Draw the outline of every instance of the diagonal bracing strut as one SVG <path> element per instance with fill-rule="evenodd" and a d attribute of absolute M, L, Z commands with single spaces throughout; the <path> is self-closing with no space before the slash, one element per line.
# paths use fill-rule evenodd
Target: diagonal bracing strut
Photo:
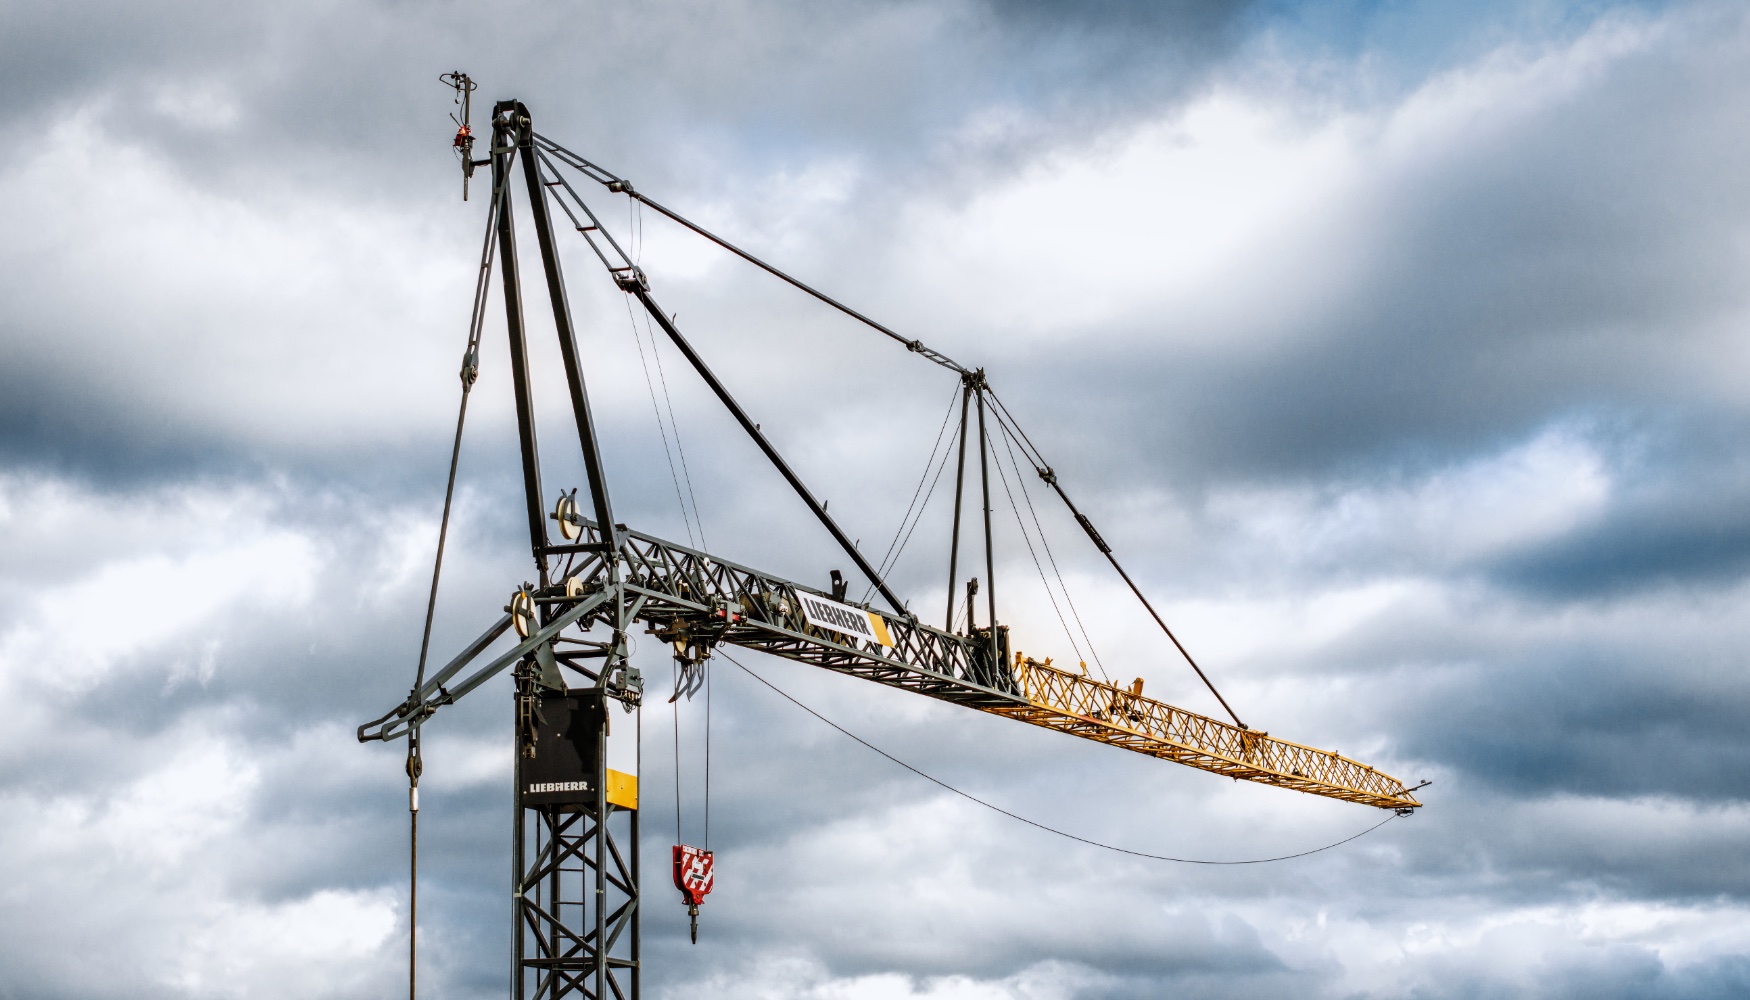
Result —
<path fill-rule="evenodd" d="M 1241 730 L 1248 728 L 1145 595 L 1090 520 L 1070 500 L 1050 466 L 1046 464 L 987 383 L 983 368 L 975 371 L 857 311 L 709 231 L 637 191 L 633 184 L 536 132 L 531 138 L 544 166 L 554 175 L 546 186 L 561 188 L 591 220 L 588 226 L 580 222 L 563 199 L 559 202 L 623 289 L 635 295 L 681 349 L 685 355 L 841 544 L 896 609 L 905 609 L 817 503 L 700 360 L 650 298 L 644 272 L 635 266 L 552 162 L 556 159 L 609 189 L 646 206 L 705 239 L 938 364 L 958 373 L 964 382 L 977 388 L 979 420 L 982 429 L 987 395 L 999 410 L 998 421 L 1014 427 L 1039 475 L 1053 489 L 1094 544 L 1201 681 Z M 989 504 L 985 502 L 987 567 L 985 585 L 991 620 L 995 621 L 994 565 L 990 565 Z M 617 267 L 591 234 L 599 234 L 620 262 Z M 948 601 L 951 621 L 954 583 L 951 578 Z"/>

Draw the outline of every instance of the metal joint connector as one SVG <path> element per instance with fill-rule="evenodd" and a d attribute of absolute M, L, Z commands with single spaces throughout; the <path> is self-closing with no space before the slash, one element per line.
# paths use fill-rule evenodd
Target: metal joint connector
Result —
<path fill-rule="evenodd" d="M 623 179 L 618 179 L 608 183 L 607 188 L 610 192 L 623 193 L 630 195 L 635 193 L 631 182 Z"/>

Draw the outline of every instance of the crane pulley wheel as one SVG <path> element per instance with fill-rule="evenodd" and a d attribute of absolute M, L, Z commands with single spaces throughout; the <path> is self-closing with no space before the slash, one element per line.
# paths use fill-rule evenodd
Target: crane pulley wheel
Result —
<path fill-rule="evenodd" d="M 515 592 L 506 611 L 510 614 L 512 626 L 520 638 L 526 639 L 535 632 L 539 625 L 534 597 L 526 587 Z"/>
<path fill-rule="evenodd" d="M 575 488 L 569 492 L 561 494 L 557 502 L 552 517 L 558 524 L 561 535 L 568 541 L 574 541 L 582 535 L 582 519 L 579 513 L 575 496 L 577 492 Z"/>

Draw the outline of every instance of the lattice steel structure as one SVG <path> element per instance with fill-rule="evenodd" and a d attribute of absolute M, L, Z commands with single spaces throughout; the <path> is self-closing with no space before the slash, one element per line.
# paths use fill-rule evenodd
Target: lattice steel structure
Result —
<path fill-rule="evenodd" d="M 1401 781 L 1345 756 L 1271 737 L 1146 697 L 1138 690 L 1100 681 L 1019 655 L 993 657 L 986 629 L 971 636 L 949 633 L 913 619 L 882 616 L 892 645 L 857 639 L 806 621 L 800 609 L 802 594 L 831 599 L 825 592 L 636 531 L 624 530 L 616 560 L 592 551 L 544 599 L 564 608 L 544 631 L 468 676 L 446 695 L 445 685 L 470 662 L 461 658 L 444 668 L 421 695 L 429 708 L 474 687 L 550 637 L 558 637 L 573 622 L 586 622 L 613 605 L 607 567 L 620 565 L 627 610 L 652 633 L 680 645 L 706 649 L 720 643 L 753 649 L 1236 778 L 1384 808 L 1417 808 L 1420 804 Z M 392 718 L 381 723 L 383 737 L 394 738 L 406 723 Z M 601 537 L 594 524 L 584 523 L 591 544 Z M 852 604 L 870 613 L 879 614 L 870 605 Z"/>
<path fill-rule="evenodd" d="M 1357 761 L 1188 711 L 1142 696 L 1140 680 L 1127 689 L 1012 652 L 997 613 L 986 429 L 987 402 L 1000 422 L 1013 419 L 989 390 L 983 375 L 869 320 L 636 193 L 631 184 L 535 133 L 523 104 L 504 100 L 494 107 L 490 160 L 464 162 L 467 170 L 490 163 L 493 183 L 489 222 L 500 263 L 528 527 L 536 579 L 521 586 L 503 616 L 390 712 L 358 729 L 361 741 L 414 737 L 431 715 L 507 669 L 514 677 L 517 748 L 512 894 L 514 994 L 519 997 L 636 1000 L 640 994 L 639 812 L 636 778 L 607 768 L 607 733 L 615 717 L 636 727 L 643 682 L 629 660 L 628 635 L 637 625 L 675 646 L 677 657 L 695 664 L 720 643 L 744 647 L 1228 776 L 1388 809 L 1411 810 L 1421 805 L 1402 782 Z M 963 384 L 946 628 L 926 625 L 907 609 L 656 303 L 644 274 L 621 250 L 559 169 L 560 165 L 645 204 L 960 375 Z M 842 585 L 831 594 L 628 528 L 614 520 L 585 382 L 586 355 L 579 350 L 556 247 L 552 203 L 586 239 L 619 288 L 641 305 L 885 601 L 887 609 L 846 600 Z M 589 495 L 563 494 L 549 515 L 541 471 L 511 191 L 519 164 L 532 218 Z M 983 518 L 986 625 L 973 625 L 968 591 L 966 631 L 953 631 L 970 416 L 975 402 Z M 1146 599 L 1040 457 L 1034 467 L 1149 610 Z M 482 665 L 475 662 L 513 629 L 520 641 Z M 474 314 L 477 330 L 492 256 L 484 258 Z M 463 383 L 472 385 L 472 340 Z"/>

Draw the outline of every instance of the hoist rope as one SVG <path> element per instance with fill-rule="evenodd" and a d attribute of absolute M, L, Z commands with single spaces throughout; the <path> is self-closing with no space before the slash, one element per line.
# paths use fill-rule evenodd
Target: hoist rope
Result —
<path fill-rule="evenodd" d="M 658 402 L 655 383 L 651 376 L 650 367 L 645 350 L 644 335 L 641 331 L 629 297 L 622 297 L 625 304 L 659 432 L 685 530 L 690 544 L 696 548 L 702 547 L 702 527 L 696 540 L 692 520 L 688 514 L 687 502 L 682 494 L 681 478 L 676 468 L 674 451 L 670 447 L 668 429 Z M 657 347 L 652 338 L 652 351 Z M 678 426 L 675 433 L 678 440 Z"/>
<path fill-rule="evenodd" d="M 1116 558 L 1110 547 L 1096 532 L 1090 520 L 1075 507 L 1053 472 L 994 392 L 986 392 L 995 404 L 993 411 L 999 424 L 1006 422 L 1031 453 L 1030 457 L 1036 460 L 1036 471 L 1053 489 L 1082 526 L 1088 535 L 1170 641 L 1238 727 L 1244 730 L 1249 728 L 1240 718 L 1145 595 L 1139 586 Z"/>
<path fill-rule="evenodd" d="M 893 556 L 893 565 L 882 570 L 883 575 L 889 573 L 897 563 L 921 522 L 923 513 L 933 496 L 935 488 L 940 484 L 950 457 L 952 457 L 952 449 L 945 449 L 936 467 L 936 471 L 925 494 L 916 516 L 912 521 Z M 872 587 L 870 593 L 874 592 Z"/>
<path fill-rule="evenodd" d="M 1261 864 L 1290 860 L 1320 853 L 1351 842 L 1375 831 L 1400 816 L 1395 812 L 1379 822 L 1355 834 L 1310 850 L 1272 857 L 1240 860 L 1216 860 L 1183 858 L 1128 849 L 1077 835 L 1028 818 L 964 791 L 900 759 L 829 719 L 775 685 L 762 676 L 725 653 L 725 657 L 755 680 L 805 712 L 857 743 L 905 769 L 960 797 L 1017 821 L 1049 833 L 1090 846 L 1143 859 L 1206 866 L 1231 866 Z"/>
<path fill-rule="evenodd" d="M 911 520 L 932 469 L 936 465 L 944 434 L 952 419 L 955 400 L 959 393 L 957 389 L 951 394 L 949 404 L 934 440 L 923 470 L 894 536 L 878 565 L 878 569 L 885 574 L 891 561 L 897 558 L 895 551 Z"/>
<path fill-rule="evenodd" d="M 1110 683 L 1110 677 L 1106 671 L 1065 582 L 1032 501 L 1013 449 L 1013 438 L 1006 425 L 999 421 L 999 426 L 1004 432 L 1005 449 L 1008 453 L 1011 467 L 1015 470 L 1021 493 L 1055 578 L 1092 658 L 1102 677 Z"/>
<path fill-rule="evenodd" d="M 1031 537 L 1021 516 L 1020 509 L 1010 485 L 999 454 L 995 467 L 1015 517 L 1024 542 L 1044 588 L 1065 635 L 1077 657 L 1086 661 L 1072 631 L 1069 626 L 1038 557 Z"/>
<path fill-rule="evenodd" d="M 710 806 L 712 689 L 711 674 L 706 661 L 702 660 L 697 665 L 702 674 L 705 695 L 704 758 L 703 848 L 709 850 L 710 841 Z M 677 696 L 671 699 L 674 725 L 674 771 L 676 838 L 676 845 L 684 843 L 682 831 L 682 808 L 679 704 L 685 669 L 677 658 L 675 662 L 675 680 Z M 691 700 L 690 691 L 686 699 Z"/>
<path fill-rule="evenodd" d="M 936 482 L 930 479 L 932 467 L 936 467 L 936 481 L 946 465 L 946 454 L 938 467 L 937 458 L 946 429 L 953 417 L 954 404 L 959 396 L 959 388 L 956 387 L 950 398 L 949 405 L 935 439 L 921 476 L 894 536 L 877 567 L 879 573 L 885 575 L 897 561 L 910 537 L 907 527 L 909 523 L 914 531 L 916 526 L 912 520 L 915 509 L 919 521 L 924 511 L 918 507 L 919 496 L 924 493 L 925 484 L 929 481 L 930 493 L 923 499 L 926 508 Z M 872 583 L 864 594 L 863 601 L 867 602 L 875 591 Z"/>
<path fill-rule="evenodd" d="M 673 713 L 675 816 L 676 824 L 676 844 L 684 843 L 681 829 L 682 809 L 681 804 L 679 718 L 679 697 L 670 700 Z M 675 682 L 677 693 L 680 686 L 682 668 L 678 659 L 675 662 Z"/>
<path fill-rule="evenodd" d="M 712 695 L 711 672 L 707 666 L 703 666 L 705 673 L 706 708 L 705 715 L 704 804 L 704 839 L 703 848 L 708 851 L 710 846 L 710 808 L 711 804 L 710 783 L 711 748 L 711 709 Z"/>
<path fill-rule="evenodd" d="M 690 474 L 690 469 L 684 449 L 684 445 L 672 405 L 672 396 L 668 388 L 660 344 L 649 324 L 649 318 L 647 314 L 642 317 L 652 345 L 652 352 L 656 365 L 658 377 L 674 438 L 687 495 L 692 507 L 692 517 L 699 534 L 700 548 L 707 548 L 706 534 Z M 643 224 L 640 219 L 640 233 Z"/>
<path fill-rule="evenodd" d="M 439 535 L 414 684 L 409 703 L 416 701 L 424 684 L 436 603 L 438 593 L 469 398 L 478 373 L 480 337 L 496 244 L 494 234 L 507 189 L 508 168 L 494 192 L 489 210 L 471 314 L 468 340 L 460 373 L 462 389 L 448 473 Z M 417 979 L 418 784 L 423 768 L 420 743 L 420 719 L 416 716 L 409 721 L 409 738 L 406 768 L 409 780 L 410 844 L 409 965 L 409 999 L 415 999 Z"/>

